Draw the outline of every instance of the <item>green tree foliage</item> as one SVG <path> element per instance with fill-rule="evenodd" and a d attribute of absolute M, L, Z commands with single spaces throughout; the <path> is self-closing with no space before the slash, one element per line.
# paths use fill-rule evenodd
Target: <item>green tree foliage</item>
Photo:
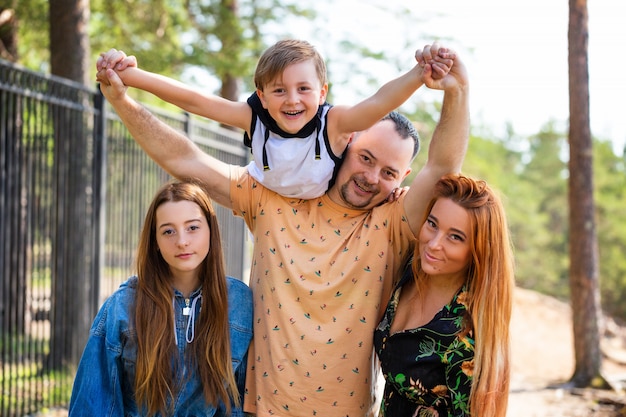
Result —
<path fill-rule="evenodd" d="M 189 0 L 185 2 L 174 2 L 166 0 L 130 0 L 121 2 L 102 0 L 91 0 L 91 14 L 89 31 L 94 65 L 98 54 L 114 47 L 136 56 L 142 67 L 152 71 L 177 78 L 189 67 L 200 66 L 221 80 L 226 74 L 244 79 L 249 84 L 259 53 L 266 48 L 265 41 L 274 42 L 265 32 L 267 27 L 271 28 L 276 37 L 287 36 L 277 23 L 289 18 L 311 18 L 315 16 L 313 11 L 294 2 L 274 0 L 257 1 L 253 0 Z M 48 15 L 49 5 L 47 0 L 0 0 L 0 8 L 15 8 L 17 17 L 19 37 L 18 42 L 19 62 L 32 69 L 47 72 L 49 68 L 49 28 Z"/>
<path fill-rule="evenodd" d="M 50 62 L 49 41 L 48 0 L 0 0 L 1 5 L 0 8 L 10 8 L 14 10 L 18 28 L 17 45 L 18 62 L 23 65 L 34 70 L 45 72 L 49 72 L 49 60 Z"/>
<path fill-rule="evenodd" d="M 599 241 L 600 279 L 601 298 L 604 310 L 610 315 L 626 319 L 626 305 L 623 301 L 626 297 L 626 232 L 626 153 L 619 157 L 614 153 L 609 141 L 595 141 L 594 146 L 594 174 L 597 227 Z"/>
<path fill-rule="evenodd" d="M 190 23 L 182 2 L 173 2 L 165 0 L 131 0 L 122 2 L 102 0 L 91 0 L 90 38 L 92 50 L 94 54 L 94 63 L 98 54 L 112 48 L 121 49 L 137 57 L 142 67 L 148 68 L 152 71 L 171 76 L 180 72 L 185 61 L 185 52 L 183 36 L 190 28 Z"/>
<path fill-rule="evenodd" d="M 526 198 L 517 200 L 518 209 L 526 213 L 526 225 L 520 225 L 520 237 L 524 236 L 525 245 L 515 251 L 520 258 L 518 264 L 520 282 L 531 288 L 563 298 L 569 295 L 568 278 L 568 226 L 567 203 L 567 167 L 563 157 L 567 144 L 565 135 L 554 131 L 553 125 L 549 124 L 529 140 L 530 148 L 528 155 L 529 159 L 520 173 L 520 177 L 528 193 Z M 532 250 L 527 252 L 522 250 L 525 247 Z M 533 211 L 527 212 L 526 206 Z M 520 263 L 528 256 L 525 263 Z M 527 226 L 535 224 L 532 229 Z"/>
<path fill-rule="evenodd" d="M 472 136 L 463 169 L 465 173 L 484 179 L 501 192 L 507 212 L 516 258 L 516 278 L 518 285 L 567 300 L 569 296 L 568 273 L 569 264 L 568 253 L 569 226 L 567 216 L 567 142 L 565 133 L 557 130 L 554 122 L 548 122 L 538 134 L 525 139 L 511 133 L 507 139 L 497 139 L 488 133 L 481 136 Z M 600 281 L 603 309 L 608 315 L 626 320 L 626 307 L 622 301 L 626 295 L 626 209 L 626 155 L 616 155 L 609 141 L 594 140 L 594 175 L 600 269 Z"/>
<path fill-rule="evenodd" d="M 121 2 L 112 2 L 104 0 L 91 0 L 90 5 L 91 13 L 89 31 L 94 63 L 98 52 L 114 47 L 131 52 L 141 58 L 143 63 L 160 72 L 167 74 L 172 74 L 178 71 L 183 60 L 183 51 L 181 35 L 190 27 L 181 3 L 162 0 L 133 0 Z M 19 63 L 29 68 L 45 72 L 49 71 L 50 50 L 49 35 L 49 0 L 20 0 L 11 2 L 6 6 L 15 8 L 18 22 L 18 45 Z"/>
<path fill-rule="evenodd" d="M 252 75 L 259 56 L 265 48 L 277 38 L 288 36 L 288 32 L 277 23 L 300 17 L 310 19 L 315 17 L 314 11 L 300 5 L 296 2 L 273 0 L 258 1 L 252 0 L 224 0 L 196 1 L 187 2 L 187 11 L 192 27 L 186 35 L 186 64 L 208 68 L 211 74 L 222 80 L 227 76 L 236 76 L 242 79 L 247 89 L 253 90 Z"/>
<path fill-rule="evenodd" d="M 567 225 L 563 218 L 566 208 L 565 179 L 563 174 L 564 164 L 559 157 L 564 140 L 564 136 L 554 133 L 549 126 L 534 137 L 522 139 L 509 132 L 509 137 L 504 140 L 498 140 L 475 137 L 471 139 L 467 157 L 464 166 L 464 171 L 473 176 L 484 179 L 500 192 L 506 208 L 515 252 L 516 264 L 516 280 L 519 285 L 563 298 L 567 295 L 566 254 L 567 247 L 565 242 L 566 236 L 564 230 Z M 527 150 L 521 151 L 521 141 L 528 145 Z"/>

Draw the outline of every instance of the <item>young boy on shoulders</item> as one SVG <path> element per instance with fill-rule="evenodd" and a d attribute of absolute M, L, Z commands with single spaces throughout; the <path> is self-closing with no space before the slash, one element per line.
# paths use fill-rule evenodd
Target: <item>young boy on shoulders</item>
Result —
<path fill-rule="evenodd" d="M 422 85 L 421 75 L 426 69 L 418 64 L 406 73 L 382 86 L 375 94 L 353 106 L 339 105 L 333 106 L 326 101 L 328 86 L 325 62 L 316 49 L 307 41 L 287 39 L 277 42 L 263 53 L 257 65 L 254 78 L 256 90 L 245 102 L 233 101 L 214 95 L 204 94 L 173 79 L 139 69 L 135 57 L 114 49 L 102 54 L 98 60 L 97 71 L 109 68 L 115 69 L 125 85 L 147 91 L 187 111 L 243 130 L 245 144 L 251 148 L 255 159 L 247 166 L 251 176 L 268 188 L 287 197 L 310 199 L 320 196 L 331 186 L 352 133 L 368 129 L 388 113 L 401 105 Z M 453 65 L 454 53 L 432 44 L 433 61 L 426 63 L 435 79 L 444 77 Z"/>

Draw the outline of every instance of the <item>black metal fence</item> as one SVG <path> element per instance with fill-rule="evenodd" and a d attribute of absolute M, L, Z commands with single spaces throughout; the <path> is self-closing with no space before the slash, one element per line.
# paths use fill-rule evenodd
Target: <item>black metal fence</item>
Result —
<path fill-rule="evenodd" d="M 0 60 L 0 413 L 3 417 L 33 415 L 47 409 L 67 406 L 74 372 L 87 337 L 91 321 L 101 303 L 132 271 L 134 251 L 145 212 L 155 190 L 170 177 L 153 163 L 135 143 L 114 113 L 106 113 L 106 105 L 98 91 L 63 79 L 33 72 Z M 241 136 L 184 115 L 174 115 L 154 111 L 168 124 L 185 132 L 207 152 L 229 163 L 244 165 L 249 153 L 242 145 Z M 219 205 L 217 209 L 221 227 L 229 275 L 243 278 L 245 224 Z"/>

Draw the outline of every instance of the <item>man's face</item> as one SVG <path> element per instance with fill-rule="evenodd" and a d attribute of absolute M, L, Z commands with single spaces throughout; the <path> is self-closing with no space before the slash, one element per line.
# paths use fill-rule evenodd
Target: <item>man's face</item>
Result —
<path fill-rule="evenodd" d="M 400 186 L 401 182 L 410 172 L 410 163 L 412 159 L 413 143 L 412 139 L 402 139 L 395 129 L 394 123 L 390 120 L 384 120 L 365 131 L 357 134 L 348 148 L 345 159 L 340 169 L 335 183 L 328 193 L 330 198 L 337 203 L 351 208 L 364 209 L 370 209 L 378 205 L 388 197 L 392 190 Z"/>

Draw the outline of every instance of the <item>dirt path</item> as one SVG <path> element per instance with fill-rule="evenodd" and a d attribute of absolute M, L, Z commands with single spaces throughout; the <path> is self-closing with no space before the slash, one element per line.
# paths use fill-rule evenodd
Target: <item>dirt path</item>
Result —
<path fill-rule="evenodd" d="M 517 288 L 511 325 L 512 335 L 512 352 L 513 358 L 511 388 L 508 417 L 591 417 L 626 416 L 626 410 L 619 414 L 613 401 L 621 399 L 626 400 L 624 396 L 612 392 L 585 390 L 572 390 L 548 387 L 561 385 L 571 377 L 574 367 L 574 360 L 571 312 L 569 305 L 535 292 Z M 615 381 L 626 381 L 626 366 L 605 359 L 602 364 L 605 375 Z M 621 345 L 615 347 L 619 354 L 624 347 L 623 339 Z"/>

